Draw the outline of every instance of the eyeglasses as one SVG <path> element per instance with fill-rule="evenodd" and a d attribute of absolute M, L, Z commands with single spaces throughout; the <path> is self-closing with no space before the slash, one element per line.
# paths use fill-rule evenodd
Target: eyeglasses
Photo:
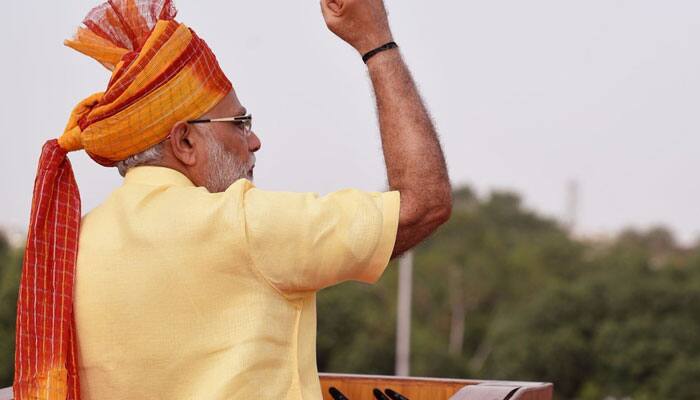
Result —
<path fill-rule="evenodd" d="M 199 119 L 186 121 L 189 123 L 194 124 L 202 123 L 223 122 L 232 122 L 237 125 L 243 127 L 244 137 L 250 136 L 252 129 L 252 114 L 248 114 L 243 116 L 227 117 L 207 119 Z"/>

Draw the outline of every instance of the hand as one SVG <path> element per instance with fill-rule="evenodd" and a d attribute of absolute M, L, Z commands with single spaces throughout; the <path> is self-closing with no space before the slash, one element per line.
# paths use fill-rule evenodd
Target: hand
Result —
<path fill-rule="evenodd" d="M 327 26 L 335 34 L 356 49 L 360 54 L 364 54 L 384 44 L 393 41 L 393 37 L 389 25 L 386 11 L 382 0 L 321 0 L 322 13 Z"/>

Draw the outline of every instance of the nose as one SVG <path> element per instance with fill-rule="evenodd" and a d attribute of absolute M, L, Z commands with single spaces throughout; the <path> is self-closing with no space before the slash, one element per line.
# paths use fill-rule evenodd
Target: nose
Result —
<path fill-rule="evenodd" d="M 248 142 L 249 150 L 252 152 L 257 152 L 261 147 L 261 142 L 257 135 L 253 132 L 251 132 L 249 137 L 248 138 Z"/>

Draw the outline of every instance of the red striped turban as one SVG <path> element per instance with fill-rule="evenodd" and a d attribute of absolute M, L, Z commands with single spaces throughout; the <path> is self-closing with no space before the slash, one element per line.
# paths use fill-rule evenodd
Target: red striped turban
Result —
<path fill-rule="evenodd" d="M 61 138 L 46 141 L 41 154 L 36 178 L 18 302 L 15 364 L 14 393 L 16 399 L 79 399 L 80 391 L 77 367 L 76 333 L 73 312 L 73 288 L 81 214 L 80 197 L 67 152 L 83 149 L 97 162 L 105 166 L 111 166 L 132 155 L 142 152 L 165 139 L 176 122 L 199 117 L 213 107 L 231 90 L 231 86 L 205 42 L 186 26 L 175 21 L 176 11 L 170 0 L 110 0 L 90 11 L 73 39 L 66 41 L 67 45 L 97 60 L 112 72 L 106 91 L 91 95 L 76 106 Z"/>

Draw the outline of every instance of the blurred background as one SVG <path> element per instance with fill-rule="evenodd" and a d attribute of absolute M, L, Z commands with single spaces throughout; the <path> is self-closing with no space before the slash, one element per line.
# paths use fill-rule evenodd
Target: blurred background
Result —
<path fill-rule="evenodd" d="M 452 219 L 414 252 L 410 361 L 410 375 L 555 382 L 558 399 L 695 399 L 700 391 L 700 215 L 699 157 L 700 53 L 700 3 L 694 1 L 602 0 L 563 2 L 554 0 L 448 1 L 386 0 L 394 33 L 439 129 L 457 199 Z M 264 189 L 326 193 L 348 187 L 377 191 L 388 189 L 372 96 L 364 65 L 355 52 L 325 29 L 317 1 L 265 3 L 248 1 L 178 0 L 179 20 L 193 27 L 212 47 L 243 103 L 255 116 L 254 129 L 263 142 L 257 157 L 255 184 Z M 16 296 L 36 165 L 42 143 L 60 134 L 72 107 L 89 94 L 105 89 L 109 74 L 98 63 L 61 45 L 97 1 L 67 0 L 42 4 L 12 1 L 6 5 L 0 47 L 5 60 L 0 66 L 0 126 L 6 141 L 0 152 L 0 232 L 0 387 L 11 385 Z M 348 283 L 320 292 L 318 300 L 318 366 L 324 372 L 394 374 L 398 264 L 393 262 L 376 286 Z M 101 168 L 82 153 L 71 154 L 86 213 L 122 182 L 116 170 Z"/>

